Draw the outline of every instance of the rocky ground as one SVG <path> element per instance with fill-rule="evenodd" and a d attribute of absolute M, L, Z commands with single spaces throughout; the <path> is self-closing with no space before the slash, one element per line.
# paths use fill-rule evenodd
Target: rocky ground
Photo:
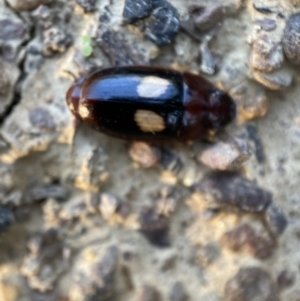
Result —
<path fill-rule="evenodd" d="M 0 0 L 0 280 L 0 300 L 11 301 L 67 301 L 95 300 L 178 301 L 300 301 L 300 221 L 299 151 L 300 139 L 299 65 L 300 58 L 300 2 L 296 0 L 236 0 L 214 1 L 158 0 Z M 234 98 L 238 107 L 237 119 L 225 131 L 216 134 L 206 141 L 183 144 L 149 145 L 139 142 L 132 143 L 105 136 L 76 121 L 67 107 L 65 95 L 74 78 L 96 69 L 122 65 L 145 65 L 166 66 L 182 71 L 188 70 L 203 75 Z"/>

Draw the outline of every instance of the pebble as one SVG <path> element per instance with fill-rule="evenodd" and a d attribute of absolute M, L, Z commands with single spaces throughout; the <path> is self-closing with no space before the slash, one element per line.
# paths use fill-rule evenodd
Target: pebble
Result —
<path fill-rule="evenodd" d="M 96 42 L 101 48 L 108 57 L 112 66 L 117 66 L 138 65 L 148 65 L 149 63 L 141 53 L 134 53 L 133 49 L 127 43 L 123 36 L 121 36 L 119 32 L 112 30 L 108 27 L 102 27 L 100 20 L 100 25 L 98 29 L 96 38 Z M 122 49 L 122 51 L 119 50 Z"/>
<path fill-rule="evenodd" d="M 11 8 L 17 11 L 23 11 L 32 10 L 38 7 L 39 5 L 44 4 L 50 4 L 54 2 L 54 0 L 7 0 Z"/>
<path fill-rule="evenodd" d="M 58 185 L 55 184 L 51 185 L 39 185 L 31 187 L 28 187 L 26 191 L 24 193 L 24 201 L 26 204 L 33 203 L 39 201 L 44 200 L 48 198 L 52 198 L 57 199 L 61 201 L 66 200 L 69 196 L 69 192 L 65 187 Z"/>
<path fill-rule="evenodd" d="M 156 210 L 157 214 L 161 216 L 168 217 L 174 212 L 177 204 L 178 198 L 175 194 L 173 190 L 168 186 L 162 189 L 160 193 L 161 194 L 160 197 L 156 203 Z"/>
<path fill-rule="evenodd" d="M 194 4 L 189 5 L 189 12 L 192 14 L 194 22 L 197 28 L 201 31 L 207 31 L 211 29 L 216 26 L 216 24 L 222 21 L 224 16 L 223 13 L 223 6 L 217 3 L 216 4 L 212 3 L 213 4 L 205 5 L 196 3 Z"/>
<path fill-rule="evenodd" d="M 201 63 L 200 68 L 201 72 L 208 75 L 212 75 L 215 74 L 217 67 L 216 62 L 214 56 L 208 47 L 207 42 L 203 42 L 200 47 L 201 57 Z"/>
<path fill-rule="evenodd" d="M 27 33 L 27 26 L 23 23 L 20 21 L 16 19 L 12 19 L 4 18 L 5 19 L 0 19 L 0 27 L 1 25 L 0 38 L 2 40 L 8 40 L 23 39 L 24 37 Z"/>
<path fill-rule="evenodd" d="M 45 29 L 49 28 L 53 25 L 54 13 L 52 9 L 45 5 L 39 5 L 31 14 L 31 16 L 37 20 L 38 24 L 39 24 Z"/>
<path fill-rule="evenodd" d="M 169 300 L 172 301 L 186 301 L 188 300 L 188 296 L 182 283 L 178 281 L 172 285 L 169 295 Z"/>
<path fill-rule="evenodd" d="M 161 301 L 161 295 L 157 289 L 152 286 L 148 285 L 144 285 L 138 294 L 138 295 L 136 299 L 138 301 Z"/>
<path fill-rule="evenodd" d="M 284 270 L 278 275 L 277 280 L 277 284 L 279 291 L 283 291 L 290 288 L 291 287 L 295 284 L 296 276 L 295 278 L 295 273 L 293 273 L 287 270 Z"/>
<path fill-rule="evenodd" d="M 72 37 L 61 29 L 55 26 L 53 26 L 43 32 L 43 51 L 46 56 L 51 56 L 55 54 L 56 53 L 64 53 L 72 43 Z"/>
<path fill-rule="evenodd" d="M 116 246 L 111 246 L 106 248 L 105 253 L 101 255 L 103 246 L 101 245 L 94 249 L 88 249 L 83 253 L 75 264 L 75 269 L 74 271 L 72 285 L 69 291 L 69 301 L 86 300 L 97 300 L 101 301 L 110 300 L 115 300 L 115 275 L 118 265 L 119 251 Z"/>
<path fill-rule="evenodd" d="M 262 269 L 258 267 L 247 267 L 245 268 L 241 268 L 238 272 L 232 279 L 228 280 L 225 286 L 224 301 L 279 301 L 279 298 L 276 286 L 272 279 L 268 273 Z"/>
<path fill-rule="evenodd" d="M 275 30 L 277 26 L 276 22 L 272 19 L 268 18 L 263 18 L 265 19 L 255 19 L 255 23 L 259 25 L 263 30 L 267 31 L 271 31 Z"/>
<path fill-rule="evenodd" d="M 149 16 L 153 9 L 154 5 L 154 1 L 150 0 L 126 0 L 125 3 L 123 14 L 123 19 L 125 23 L 129 23 L 129 24 L 133 23 L 138 20 Z"/>
<path fill-rule="evenodd" d="M 291 85 L 293 81 L 293 74 L 288 70 L 283 69 L 279 69 L 268 73 L 256 71 L 253 71 L 253 76 L 256 81 L 261 84 L 265 87 L 271 90 L 281 90 L 285 89 Z"/>
<path fill-rule="evenodd" d="M 139 217 L 139 223 L 140 227 L 139 231 L 143 234 L 152 245 L 159 247 L 169 247 L 170 245 L 169 237 L 168 236 L 169 226 L 166 219 L 163 218 L 158 216 L 153 209 L 149 208 L 145 208 L 140 212 Z"/>
<path fill-rule="evenodd" d="M 235 228 L 223 234 L 221 238 L 221 242 L 223 246 L 235 252 L 245 251 L 260 259 L 266 259 L 270 257 L 275 249 L 275 243 L 269 238 L 265 235 L 263 236 L 261 230 L 259 233 L 255 231 L 251 225 L 247 224 L 241 224 Z"/>
<path fill-rule="evenodd" d="M 126 0 L 123 13 L 124 23 L 128 23 L 133 24 L 138 27 L 140 31 L 144 33 L 145 37 L 154 43 L 158 46 L 164 46 L 170 44 L 175 38 L 179 30 L 180 24 L 179 15 L 175 7 L 165 0 Z"/>
<path fill-rule="evenodd" d="M 52 116 L 49 111 L 43 108 L 36 108 L 29 112 L 29 119 L 31 123 L 34 127 L 36 127 L 47 130 L 52 130 L 54 129 L 56 125 L 55 126 L 54 120 Z"/>
<path fill-rule="evenodd" d="M 120 200 L 111 194 L 107 193 L 102 193 L 100 197 L 100 203 L 99 208 L 102 215 L 105 220 L 110 220 L 110 218 L 114 215 L 117 210 L 117 209 L 121 202 L 120 201 Z"/>
<path fill-rule="evenodd" d="M 14 15 L 7 17 L 0 16 L 0 29 L 1 27 L 0 36 L 0 58 L 10 63 L 18 61 L 23 58 L 24 52 L 20 51 L 23 49 L 22 46 L 29 38 L 29 29 L 25 22 L 24 23 L 22 19 L 18 18 Z"/>
<path fill-rule="evenodd" d="M 221 254 L 219 245 L 216 243 L 209 243 L 201 247 L 197 250 L 197 260 L 201 266 L 202 267 L 207 267 L 217 260 L 220 256 Z"/>
<path fill-rule="evenodd" d="M 149 18 L 145 22 L 145 29 L 144 33 L 146 38 L 147 38 L 158 46 L 164 46 L 170 44 L 175 38 L 179 30 L 180 26 L 179 14 L 178 13 L 174 6 L 173 6 L 168 2 L 164 0 L 158 0 L 156 5 Z"/>
<path fill-rule="evenodd" d="M 290 16 L 286 24 L 286 25 L 283 36 L 282 41 L 284 52 L 286 56 L 293 64 L 300 65 L 300 13 L 297 13 Z"/>
<path fill-rule="evenodd" d="M 159 162 L 159 163 L 164 170 L 170 172 L 175 175 L 179 174 L 183 169 L 184 167 L 184 165 L 181 159 L 178 155 L 173 153 L 166 149 L 162 149 L 161 152 L 161 158 Z"/>
<path fill-rule="evenodd" d="M 264 148 L 264 146 L 258 132 L 257 128 L 252 124 L 248 124 L 246 127 L 247 132 L 248 136 L 248 139 L 254 143 L 256 160 L 257 160 L 258 163 L 264 163 L 266 160 L 266 156 Z"/>
<path fill-rule="evenodd" d="M 285 216 L 277 206 L 273 203 L 268 206 L 268 207 L 265 213 L 265 218 L 270 231 L 273 235 L 277 236 L 282 234 L 285 230 L 288 225 L 288 222 Z"/>
<path fill-rule="evenodd" d="M 257 186 L 237 173 L 233 172 L 214 172 L 205 176 L 200 182 L 195 185 L 194 189 L 208 202 L 213 204 L 217 204 L 222 207 L 227 206 L 242 210 L 248 212 L 264 212 L 272 201 L 272 193 Z"/>
<path fill-rule="evenodd" d="M 245 97 L 245 99 L 243 102 L 241 109 L 241 116 L 242 116 L 244 120 L 252 120 L 258 118 L 260 118 L 266 115 L 270 106 L 270 100 L 267 94 L 264 90 L 259 90 L 258 92 L 257 90 L 255 94 L 252 98 L 250 95 Z"/>
<path fill-rule="evenodd" d="M 7 230 L 13 223 L 14 221 L 14 217 L 12 212 L 9 208 L 2 206 L 0 206 L 0 233 Z"/>
<path fill-rule="evenodd" d="M 223 141 L 218 142 L 204 150 L 198 157 L 198 161 L 199 161 L 210 168 L 216 170 L 230 170 L 240 168 L 242 164 L 250 158 L 251 154 L 247 141 L 239 138 L 231 138 Z"/>
<path fill-rule="evenodd" d="M 48 229 L 45 233 L 36 235 L 30 238 L 28 243 L 28 247 L 30 254 L 25 257 L 21 270 L 22 274 L 27 277 L 28 283 L 31 288 L 41 292 L 45 292 L 53 289 L 55 283 L 60 275 L 68 268 L 69 264 L 68 260 L 70 253 L 69 249 L 64 248 L 62 238 L 55 229 Z"/>
<path fill-rule="evenodd" d="M 269 72 L 275 69 L 280 68 L 284 60 L 283 50 L 280 39 L 270 35 L 264 34 L 259 34 L 255 39 L 252 44 L 251 52 L 250 55 L 249 62 L 251 69 L 264 72 Z"/>
<path fill-rule="evenodd" d="M 4 96 L 7 95 L 10 89 L 11 85 L 11 81 L 9 77 L 8 71 L 3 63 L 0 63 L 1 70 L 2 70 L 0 78 L 0 96 Z"/>
<path fill-rule="evenodd" d="M 76 0 L 76 3 L 82 7 L 85 13 L 87 13 L 94 12 L 96 9 L 96 0 Z"/>
<path fill-rule="evenodd" d="M 129 155 L 131 159 L 141 167 L 146 168 L 148 168 L 154 166 L 158 163 L 161 158 L 161 153 L 160 149 L 147 143 L 143 142 L 135 142 L 131 144 L 129 151 Z"/>

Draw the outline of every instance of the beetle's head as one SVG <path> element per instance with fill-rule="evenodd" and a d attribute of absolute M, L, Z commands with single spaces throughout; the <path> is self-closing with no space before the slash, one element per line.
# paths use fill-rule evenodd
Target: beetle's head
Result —
<path fill-rule="evenodd" d="M 85 79 L 85 77 L 81 77 L 76 80 L 75 81 L 69 89 L 66 94 L 66 101 L 68 106 L 70 110 L 76 117 L 80 118 L 79 114 L 78 113 L 78 107 L 81 94 L 81 91 L 82 85 Z"/>
<path fill-rule="evenodd" d="M 235 103 L 231 97 L 226 93 L 218 89 L 216 89 L 210 93 L 209 102 L 209 107 L 208 122 L 212 129 L 219 129 L 225 126 L 231 122 L 235 118 L 236 114 L 236 107 Z"/>

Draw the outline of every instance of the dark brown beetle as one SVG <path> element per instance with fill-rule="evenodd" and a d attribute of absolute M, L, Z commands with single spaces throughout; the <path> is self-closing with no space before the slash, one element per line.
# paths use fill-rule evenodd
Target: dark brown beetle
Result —
<path fill-rule="evenodd" d="M 127 139 L 150 141 L 167 141 L 174 140 L 185 141 L 206 138 L 211 130 L 221 129 L 233 120 L 236 114 L 236 105 L 229 95 L 218 89 L 203 77 L 187 72 L 180 73 L 171 69 L 141 66 L 131 66 L 129 67 L 117 67 L 97 71 L 89 75 L 77 79 L 67 92 L 66 99 L 69 107 L 74 115 L 97 130 L 112 136 Z"/>

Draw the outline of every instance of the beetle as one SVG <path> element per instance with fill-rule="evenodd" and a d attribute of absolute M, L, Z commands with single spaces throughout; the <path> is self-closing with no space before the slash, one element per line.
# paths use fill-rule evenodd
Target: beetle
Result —
<path fill-rule="evenodd" d="M 236 105 L 230 96 L 216 87 L 203 77 L 187 72 L 182 73 L 168 68 L 144 66 L 125 66 L 98 70 L 88 75 L 78 78 L 68 90 L 66 96 L 68 107 L 75 116 L 99 131 L 112 136 L 127 139 L 147 141 L 162 141 L 173 140 L 186 141 L 206 138 L 212 130 L 218 130 L 224 127 L 234 119 L 236 114 Z"/>

